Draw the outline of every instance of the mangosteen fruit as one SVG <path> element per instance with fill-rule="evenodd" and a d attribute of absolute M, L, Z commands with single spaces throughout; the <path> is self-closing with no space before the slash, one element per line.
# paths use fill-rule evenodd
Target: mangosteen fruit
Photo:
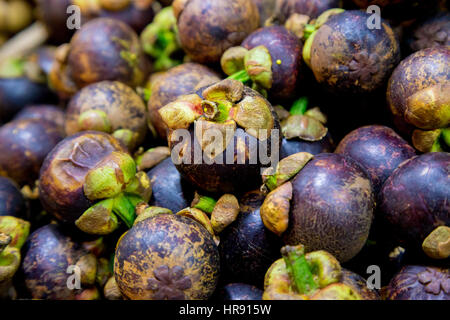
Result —
<path fill-rule="evenodd" d="M 22 265 L 26 287 L 31 295 L 32 299 L 69 300 L 75 300 L 96 299 L 99 295 L 98 291 L 95 287 L 95 281 L 97 270 L 97 261 L 95 256 L 82 248 L 80 244 L 72 239 L 67 233 L 65 229 L 56 224 L 49 224 L 34 231 L 30 236 L 25 246 L 25 254 Z M 77 288 L 77 278 L 71 283 L 69 277 L 75 274 L 75 267 L 79 267 L 79 288 Z M 73 285 L 72 287 L 67 284 Z"/>
<path fill-rule="evenodd" d="M 218 282 L 220 267 L 217 247 L 211 235 L 202 225 L 191 219 L 183 216 L 171 214 L 160 214 L 138 222 L 127 232 L 118 241 L 114 262 L 114 272 L 116 283 L 125 297 L 135 300 L 185 300 L 198 299 L 207 300 L 214 292 Z"/>
<path fill-rule="evenodd" d="M 63 138 L 60 127 L 53 123 L 43 120 L 27 119 L 11 121 L 0 128 L 0 175 L 10 178 L 22 186 L 26 184 L 33 186 L 39 175 L 40 168 L 46 156 Z"/>
<path fill-rule="evenodd" d="M 373 217 L 373 211 L 375 203 L 373 189 L 370 177 L 366 170 L 351 158 L 336 154 L 323 153 L 315 156 L 307 153 L 298 153 L 281 160 L 278 164 L 275 173 L 263 173 L 264 189 L 269 191 L 260 210 L 262 220 L 267 228 L 283 238 L 285 243 L 291 245 L 304 244 L 306 251 L 325 250 L 331 253 L 341 262 L 346 262 L 355 256 L 363 247 L 368 237 Z"/>
<path fill-rule="evenodd" d="M 378 194 L 385 181 L 401 163 L 415 156 L 416 152 L 411 146 L 392 129 L 388 127 L 379 125 L 372 125 L 359 128 L 349 133 L 339 144 L 336 150 L 336 153 L 353 158 L 355 160 L 367 170 L 370 175 L 373 185 L 375 194 Z"/>
<path fill-rule="evenodd" d="M 225 52 L 221 59 L 222 70 L 231 77 L 229 78 L 246 82 L 251 80 L 253 87 L 267 93 L 271 99 L 280 100 L 286 100 L 293 97 L 298 86 L 299 81 L 300 69 L 302 62 L 302 42 L 292 33 L 282 26 L 272 26 L 259 29 L 250 34 L 242 43 L 240 47 L 233 47 Z"/>
<path fill-rule="evenodd" d="M 422 152 L 443 151 L 450 145 L 449 131 L 450 115 L 450 50 L 448 46 L 438 46 L 418 51 L 408 57 L 397 66 L 390 79 L 387 91 L 387 99 L 397 127 L 402 133 L 407 134 L 411 137 L 415 148 Z"/>
<path fill-rule="evenodd" d="M 262 300 L 263 291 L 255 286 L 243 283 L 231 283 L 226 285 L 220 290 L 219 295 L 219 299 L 223 301 L 234 300 Z"/>
<path fill-rule="evenodd" d="M 153 82 L 151 83 L 150 88 L 151 94 L 148 103 L 148 108 L 149 122 L 156 130 L 158 134 L 162 139 L 166 139 L 167 135 L 167 127 L 158 112 L 162 107 L 171 102 L 181 95 L 189 94 L 204 86 L 211 84 L 220 80 L 219 75 L 207 67 L 196 63 L 186 63 L 173 68 L 164 73 Z"/>
<path fill-rule="evenodd" d="M 392 234 L 400 241 L 402 245 L 414 250 L 420 249 L 425 239 L 437 228 L 443 226 L 450 227 L 450 206 L 449 202 L 450 186 L 449 174 L 450 170 L 450 153 L 436 152 L 414 157 L 402 163 L 385 182 L 380 193 L 380 205 L 381 217 L 390 227 Z M 443 239 L 437 243 L 438 247 L 442 243 L 442 259 L 450 256 L 450 249 L 448 245 L 449 234 L 447 230 L 447 239 Z M 424 247 L 425 251 L 434 249 Z"/>
<path fill-rule="evenodd" d="M 385 289 L 384 292 L 385 299 L 390 300 L 450 300 L 450 269 L 415 265 L 407 265 L 400 270 L 393 278 Z"/>
<path fill-rule="evenodd" d="M 27 210 L 27 203 L 19 189 L 17 184 L 13 181 L 9 179 L 4 177 L 0 177 L 0 216 L 25 217 Z"/>
<path fill-rule="evenodd" d="M 190 183 L 201 190 L 214 193 L 231 193 L 250 190 L 260 183 L 260 172 L 263 167 L 278 160 L 280 144 L 279 121 L 271 105 L 263 96 L 236 80 L 227 79 L 202 89 L 195 94 L 182 96 L 173 102 L 168 104 L 159 110 L 160 115 L 170 130 L 168 139 L 173 161 L 180 172 Z"/>
<path fill-rule="evenodd" d="M 83 25 L 74 35 L 69 43 L 58 48 L 55 61 L 50 74 L 51 85 L 63 96 L 71 96 L 79 89 L 93 83 L 106 80 L 119 81 L 133 88 L 143 83 L 149 70 L 149 64 L 142 50 L 138 36 L 133 29 L 121 21 L 109 18 L 96 18 Z"/>
<path fill-rule="evenodd" d="M 177 20 L 177 24 L 181 46 L 189 57 L 194 61 L 204 64 L 210 64 L 219 62 L 222 55 L 228 48 L 238 45 L 252 32 L 259 27 L 259 13 L 255 2 L 243 0 L 174 0 L 173 5 L 174 14 Z"/>
<path fill-rule="evenodd" d="M 194 193 L 190 184 L 184 179 L 180 175 L 179 171 L 177 170 L 170 157 L 169 157 L 150 170 L 147 174 L 151 182 L 152 188 L 152 196 L 149 204 L 153 206 L 168 208 L 173 212 L 178 212 L 190 205 L 191 201 L 194 197 Z"/>
<path fill-rule="evenodd" d="M 272 16 L 275 10 L 277 0 L 252 0 L 256 5 L 258 9 L 259 13 L 260 21 L 260 27 L 264 26 L 266 21 Z"/>
<path fill-rule="evenodd" d="M 68 42 L 74 33 L 74 29 L 67 28 L 67 17 L 68 19 L 67 11 L 68 7 L 72 5 L 72 0 L 36 0 L 37 10 L 37 17 L 45 26 L 49 34 L 51 41 L 57 44 Z"/>
<path fill-rule="evenodd" d="M 93 130 L 109 133 L 123 143 L 131 151 L 142 144 L 145 138 L 147 130 L 146 107 L 142 99 L 133 89 L 122 83 L 117 81 L 103 81 L 86 86 L 74 95 L 67 106 L 65 128 L 68 137 L 78 132 Z"/>
<path fill-rule="evenodd" d="M 264 194 L 257 190 L 246 193 L 240 200 L 240 212 L 236 221 L 226 228 L 220 235 L 220 240 L 219 249 L 221 257 L 222 273 L 222 277 L 230 282 L 243 282 L 255 285 L 260 286 L 263 280 L 265 272 L 270 265 L 278 256 L 282 243 L 280 239 L 265 228 L 260 215 L 260 208 L 264 200 Z"/>
<path fill-rule="evenodd" d="M 370 14 L 362 11 L 350 10 L 328 16 L 327 22 L 316 22 L 315 30 L 308 38 L 305 44 L 303 54 L 304 59 L 313 72 L 316 80 L 331 92 L 341 95 L 352 94 L 367 94 L 383 87 L 387 82 L 391 73 L 400 60 L 400 44 L 390 25 L 385 20 L 381 19 L 381 29 L 368 29 L 367 24 Z"/>
<path fill-rule="evenodd" d="M 95 131 L 85 131 L 71 136 L 60 142 L 47 156 L 40 171 L 39 186 L 40 200 L 45 210 L 53 215 L 62 222 L 73 223 L 81 230 L 87 233 L 102 235 L 112 233 L 118 226 L 118 215 L 127 227 L 131 227 L 136 217 L 135 206 L 142 201 L 147 202 L 151 195 L 151 187 L 150 182 L 146 174 L 142 172 L 136 172 L 136 164 L 123 145 L 116 139 L 108 134 Z"/>
<path fill-rule="evenodd" d="M 450 13 L 446 12 L 442 12 L 426 19 L 423 19 L 414 24 L 411 31 L 406 40 L 409 51 L 414 52 L 436 46 L 450 46 Z"/>
<path fill-rule="evenodd" d="M 379 293 L 375 289 L 371 289 L 368 287 L 366 279 L 365 279 L 358 274 L 342 267 L 341 272 L 341 282 L 354 288 L 364 300 L 381 300 Z"/>
<path fill-rule="evenodd" d="M 13 120 L 34 119 L 48 121 L 53 123 L 61 128 L 61 132 L 64 132 L 65 120 L 66 114 L 65 116 L 65 111 L 61 108 L 55 105 L 32 105 L 26 107 L 16 114 Z"/>

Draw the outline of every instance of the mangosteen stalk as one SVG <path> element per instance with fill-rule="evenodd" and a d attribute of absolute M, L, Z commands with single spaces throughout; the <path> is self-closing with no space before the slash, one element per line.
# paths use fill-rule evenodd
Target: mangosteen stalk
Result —
<path fill-rule="evenodd" d="M 286 268 L 289 274 L 291 281 L 293 287 L 296 292 L 300 294 L 309 294 L 314 291 L 319 287 L 314 278 L 311 269 L 306 260 L 303 246 L 296 247 L 292 246 L 286 246 L 281 249 L 282 255 L 286 265 Z"/>
<path fill-rule="evenodd" d="M 215 205 L 216 207 L 217 202 L 216 200 L 210 197 L 196 194 L 192 204 L 192 207 L 203 211 L 209 214 L 213 212 Z"/>

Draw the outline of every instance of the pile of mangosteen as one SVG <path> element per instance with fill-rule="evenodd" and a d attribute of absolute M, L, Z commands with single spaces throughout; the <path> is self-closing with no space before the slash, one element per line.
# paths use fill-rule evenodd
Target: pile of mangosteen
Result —
<path fill-rule="evenodd" d="M 450 300 L 450 17 L 448 1 L 432 0 L 181 0 L 167 1 L 145 0 L 0 0 L 0 299 L 111 300 Z"/>

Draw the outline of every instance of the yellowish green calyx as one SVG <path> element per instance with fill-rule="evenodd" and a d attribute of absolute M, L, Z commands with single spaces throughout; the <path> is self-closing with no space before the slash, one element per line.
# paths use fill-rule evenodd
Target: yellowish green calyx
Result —
<path fill-rule="evenodd" d="M 139 214 L 134 222 L 134 226 L 135 225 L 140 222 L 147 219 L 152 218 L 158 215 L 163 214 L 173 214 L 173 213 L 170 209 L 159 207 L 148 207 L 140 214 Z"/>
<path fill-rule="evenodd" d="M 272 66 L 272 58 L 267 48 L 263 46 L 258 46 L 248 51 L 245 57 L 244 61 L 245 69 L 247 73 L 252 81 L 265 89 L 271 89 L 273 81 Z"/>
<path fill-rule="evenodd" d="M 89 110 L 80 114 L 78 120 L 78 124 L 80 131 L 86 131 L 91 130 L 103 132 L 110 133 L 112 129 L 112 126 L 109 120 L 108 116 L 104 111 L 100 110 Z"/>
<path fill-rule="evenodd" d="M 112 135 L 114 137 L 120 141 L 121 141 L 123 145 L 127 147 L 129 150 L 133 150 L 136 146 L 136 145 L 138 138 L 138 133 L 132 131 L 128 129 L 120 129 L 113 132 Z"/>
<path fill-rule="evenodd" d="M 75 224 L 80 230 L 89 234 L 101 235 L 105 235 L 109 234 L 115 230 L 118 226 L 118 222 L 117 217 L 113 214 L 112 209 L 114 203 L 114 199 L 108 199 L 99 202 L 91 207 L 80 216 L 75 222 Z"/>

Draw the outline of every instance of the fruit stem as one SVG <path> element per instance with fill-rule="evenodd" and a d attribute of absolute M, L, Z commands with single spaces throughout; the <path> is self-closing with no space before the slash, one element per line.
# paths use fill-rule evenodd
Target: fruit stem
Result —
<path fill-rule="evenodd" d="M 316 31 L 316 29 L 315 25 L 310 24 L 306 24 L 304 30 L 304 40 L 306 41 L 311 35 L 312 34 Z"/>
<path fill-rule="evenodd" d="M 114 198 L 114 201 L 112 209 L 113 213 L 120 217 L 122 221 L 126 224 L 128 228 L 132 227 L 136 218 L 136 215 L 135 208 L 132 203 L 128 198 L 127 196 L 122 193 L 120 194 Z"/>
<path fill-rule="evenodd" d="M 282 256 L 285 262 L 287 271 L 288 271 L 292 286 L 295 291 L 300 294 L 304 294 L 308 295 L 319 287 L 315 281 L 310 267 L 305 257 L 304 248 L 300 246 L 286 246 L 281 249 Z"/>
<path fill-rule="evenodd" d="M 308 106 L 308 98 L 306 97 L 301 97 L 294 102 L 290 110 L 290 114 L 293 115 L 301 115 L 305 114 L 306 111 Z"/>
<path fill-rule="evenodd" d="M 199 196 L 198 201 L 193 207 L 207 213 L 211 214 L 217 202 L 216 200 L 210 197 L 206 196 Z"/>
<path fill-rule="evenodd" d="M 231 75 L 226 79 L 231 79 L 239 81 L 243 83 L 245 83 L 251 80 L 249 75 L 246 70 L 242 70 L 237 72 L 232 75 Z"/>

